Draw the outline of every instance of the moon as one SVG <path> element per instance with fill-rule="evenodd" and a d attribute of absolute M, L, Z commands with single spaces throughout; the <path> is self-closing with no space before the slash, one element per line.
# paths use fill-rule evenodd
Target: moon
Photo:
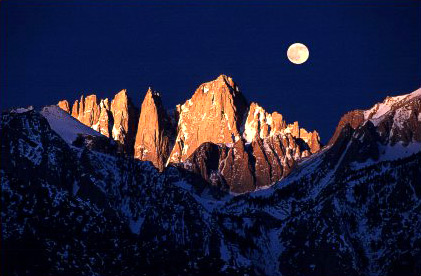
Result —
<path fill-rule="evenodd" d="M 302 64 L 307 61 L 307 60 L 309 57 L 309 52 L 308 47 L 301 43 L 295 43 L 291 45 L 290 45 L 287 51 L 287 56 L 290 61 L 295 64 Z"/>

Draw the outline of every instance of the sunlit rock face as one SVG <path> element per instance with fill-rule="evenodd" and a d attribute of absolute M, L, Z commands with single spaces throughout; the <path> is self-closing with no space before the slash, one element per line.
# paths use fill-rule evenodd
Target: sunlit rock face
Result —
<path fill-rule="evenodd" d="M 174 163 L 183 162 L 189 156 L 204 142 L 223 143 L 233 143 L 239 140 L 241 136 L 240 127 L 247 108 L 247 102 L 237 86 L 229 76 L 221 75 L 216 80 L 200 85 L 190 100 L 186 101 L 180 108 L 178 127 L 178 131 L 174 147 L 170 155 L 169 162 Z"/>
<path fill-rule="evenodd" d="M 105 136 L 113 138 L 116 141 L 118 141 L 120 151 L 132 155 L 134 143 L 138 113 L 128 97 L 125 89 L 115 95 L 114 99 L 110 103 L 108 99 L 98 99 L 96 95 L 92 94 L 85 97 L 82 95 L 80 99 L 75 101 L 72 107 L 71 115 L 78 120 L 87 126 L 99 132 Z M 59 102 L 58 106 L 70 114 L 70 108 L 66 109 L 66 100 Z"/>
<path fill-rule="evenodd" d="M 70 113 L 70 109 L 69 102 L 66 100 L 61 100 L 63 101 L 59 101 L 58 106 L 62 109 L 68 113 Z"/>
<path fill-rule="evenodd" d="M 134 158 L 145 161 L 150 161 L 161 171 L 162 171 L 169 156 L 174 139 L 175 132 L 175 128 L 171 122 L 171 120 L 163 106 L 161 98 L 159 93 L 149 88 L 143 101 L 138 124 L 135 144 L 134 149 Z"/>
<path fill-rule="evenodd" d="M 337 140 L 339 135 L 344 127 L 348 124 L 354 129 L 355 129 L 359 126 L 364 122 L 364 112 L 361 110 L 355 110 L 345 114 L 340 120 L 333 135 L 328 144 L 328 145 L 332 145 Z"/>
<path fill-rule="evenodd" d="M 79 101 L 76 100 L 72 108 L 72 116 L 77 119 L 84 124 L 89 127 L 93 127 L 97 122 L 99 118 L 100 112 L 98 101 L 96 95 L 92 94 L 85 97 L 82 95 Z M 62 101 L 57 105 L 66 111 L 63 107 Z"/>
<path fill-rule="evenodd" d="M 93 130 L 94 129 L 107 137 L 111 137 L 110 133 L 112 132 L 112 126 L 114 125 L 113 118 L 112 114 L 110 110 L 110 106 L 108 98 L 104 99 L 106 100 L 101 100 L 100 105 L 100 114 L 98 122 L 93 126 Z"/>
<path fill-rule="evenodd" d="M 71 113 L 72 117 L 76 118 L 77 119 L 78 119 L 79 113 L 79 101 L 77 100 L 75 100 L 74 104 L 72 106 L 72 111 Z"/>
<path fill-rule="evenodd" d="M 112 135 L 113 139 L 117 141 L 122 145 L 125 152 L 131 155 L 133 154 L 133 150 L 136 134 L 136 130 L 138 118 L 138 112 L 130 100 L 127 95 L 127 91 L 125 89 L 117 93 L 111 103 L 110 110 L 113 116 L 114 123 L 112 130 Z"/>
<path fill-rule="evenodd" d="M 201 85 L 191 100 L 187 101 L 180 109 L 180 116 L 177 140 L 169 161 L 177 166 L 199 174 L 213 185 L 226 188 L 235 193 L 242 193 L 270 185 L 288 175 L 300 159 L 308 156 L 320 150 L 321 144 L 317 131 L 309 132 L 299 127 L 298 122 L 287 125 L 282 115 L 277 112 L 269 113 L 257 103 L 252 103 L 244 107 L 245 100 L 243 96 L 239 106 L 230 106 L 230 110 L 236 112 L 224 112 L 226 117 L 217 117 L 216 123 L 212 108 L 225 105 L 226 101 L 213 102 L 213 105 L 207 105 L 206 101 L 214 101 L 212 89 L 223 92 L 238 91 L 238 89 L 224 90 L 227 82 L 221 82 L 228 79 L 228 87 L 236 87 L 230 78 L 221 75 L 217 80 Z M 191 154 L 189 150 L 193 141 L 196 149 Z M 207 125 L 207 130 L 201 130 L 201 124 Z M 194 113 L 190 110 L 196 106 Z M 227 128 L 225 121 L 230 122 Z M 200 135 L 205 131 L 207 135 Z M 226 133 L 232 135 L 218 135 Z M 183 149 L 187 148 L 183 156 Z M 238 113 L 242 110 L 243 116 Z M 198 126 L 192 129 L 192 125 Z"/>
<path fill-rule="evenodd" d="M 249 104 L 233 80 L 229 76 L 221 75 L 217 79 L 200 85 L 191 98 L 182 105 L 178 105 L 171 115 L 164 107 L 159 93 L 149 88 L 141 105 L 141 111 L 139 116 L 127 96 L 126 90 L 120 91 L 111 102 L 97 99 L 95 95 L 84 96 L 72 106 L 72 116 L 102 134 L 119 142 L 121 150 L 143 161 L 151 161 L 161 172 L 169 163 L 193 171 L 215 186 L 237 193 L 247 192 L 274 183 L 289 174 L 299 160 L 319 151 L 321 147 L 319 134 L 315 131 L 310 132 L 299 126 L 298 121 L 288 125 L 281 113 L 275 112 L 270 113 L 258 104 L 253 102 Z M 66 105 L 63 100 L 59 106 L 66 111 Z M 215 155 L 214 148 L 217 147 L 219 154 Z M 203 143 L 212 143 L 212 147 Z"/>
<path fill-rule="evenodd" d="M 90 127 L 92 127 L 98 122 L 100 113 L 100 110 L 98 102 L 96 95 L 90 95 L 85 98 L 82 94 L 79 104 L 79 107 L 78 120 L 82 122 L 84 124 Z"/>
<path fill-rule="evenodd" d="M 263 108 L 254 102 L 250 104 L 248 113 L 247 118 L 245 124 L 243 136 L 247 142 L 250 142 L 257 137 L 262 138 L 266 138 L 275 133 L 285 129 L 286 125 L 282 115 L 277 112 L 273 112 L 272 114 L 267 113 Z"/>
<path fill-rule="evenodd" d="M 304 128 L 300 128 L 300 134 L 298 138 L 302 139 L 308 146 L 311 153 L 315 153 L 319 151 L 321 148 L 320 138 L 318 132 L 314 130 L 313 132 L 307 132 Z"/>

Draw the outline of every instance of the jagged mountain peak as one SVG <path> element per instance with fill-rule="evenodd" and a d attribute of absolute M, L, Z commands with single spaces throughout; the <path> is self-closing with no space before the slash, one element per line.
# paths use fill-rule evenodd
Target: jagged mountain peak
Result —
<path fill-rule="evenodd" d="M 165 110 L 159 93 L 151 87 L 148 88 L 142 102 L 139 116 L 136 115 L 136 126 L 134 126 L 134 109 L 125 89 L 117 93 L 110 103 L 107 99 L 97 99 L 96 95 L 81 96 L 80 101 L 76 101 L 72 109 L 72 116 L 104 135 L 110 137 L 119 142 L 127 153 L 133 152 L 135 158 L 145 161 L 150 161 L 161 171 L 169 164 L 174 164 L 185 162 L 204 143 L 209 142 L 230 147 L 238 142 L 245 145 L 234 147 L 242 152 L 237 152 L 234 158 L 247 158 L 249 166 L 248 188 L 237 186 L 235 179 L 243 177 L 231 175 L 236 169 L 221 166 L 216 173 L 224 171 L 226 180 L 235 182 L 227 183 L 230 188 L 236 186 L 236 191 L 247 191 L 253 187 L 266 186 L 278 180 L 289 172 L 297 160 L 316 152 L 320 149 L 320 139 L 316 131 L 311 132 L 299 127 L 298 122 L 287 125 L 282 115 L 277 112 L 269 113 L 257 103 L 253 102 L 249 104 L 232 78 L 222 74 L 213 80 L 199 85 L 192 97 L 183 104 L 177 106 L 175 111 L 171 115 Z M 264 168 L 268 173 L 264 176 L 255 176 L 254 170 L 256 165 L 260 168 Z M 228 159 L 222 156 L 220 162 L 226 163 Z M 65 104 L 60 102 L 59 106 L 66 108 Z M 266 179 L 268 184 L 261 180 Z"/>
<path fill-rule="evenodd" d="M 390 96 L 386 97 L 384 101 L 380 103 L 375 104 L 372 108 L 364 111 L 364 119 L 367 120 L 371 119 L 375 122 L 380 118 L 397 108 L 397 107 L 406 103 L 412 100 L 421 98 L 421 87 L 413 92 L 408 94 L 390 97 Z"/>
<path fill-rule="evenodd" d="M 108 110 L 110 109 L 110 103 L 108 98 L 104 98 L 106 99 L 101 99 L 100 103 L 100 107 L 102 108 L 106 108 L 104 109 Z"/>
<path fill-rule="evenodd" d="M 255 138 L 265 138 L 269 136 L 286 128 L 286 124 L 284 120 L 282 115 L 276 112 L 271 114 L 265 111 L 266 110 L 257 103 L 253 102 L 249 105 L 248 115 L 245 124 L 243 134 L 244 139 L 248 142 L 252 142 Z"/>
<path fill-rule="evenodd" d="M 247 101 L 241 93 L 239 88 L 233 80 L 232 78 L 227 76 L 223 74 L 222 74 L 213 80 L 202 84 L 199 86 L 192 98 L 194 98 L 196 94 L 206 94 L 209 92 L 213 95 L 215 94 L 219 95 L 223 94 L 227 94 L 232 95 L 234 98 L 238 97 L 242 99 L 240 100 Z M 219 100 L 217 95 L 217 97 L 213 99 Z"/>
<path fill-rule="evenodd" d="M 234 88 L 235 84 L 232 77 L 228 76 L 224 74 L 222 74 L 218 76 L 214 81 L 219 82 L 217 83 L 221 83 L 223 82 L 227 85 Z"/>
<path fill-rule="evenodd" d="M 167 160 L 174 140 L 175 127 L 171 122 L 171 120 L 163 106 L 159 92 L 154 91 L 149 87 L 142 103 L 138 124 L 134 149 L 134 158 L 146 161 L 151 161 L 161 172 L 164 168 Z"/>
<path fill-rule="evenodd" d="M 127 89 L 123 89 L 119 91 L 115 96 L 115 98 L 118 97 L 126 97 L 126 98 L 128 97 L 127 93 Z"/>
<path fill-rule="evenodd" d="M 282 115 L 277 112 L 269 113 L 262 107 L 258 104 L 253 102 L 250 105 L 247 118 L 244 127 L 243 136 L 246 141 L 250 143 L 257 139 L 262 139 L 273 136 L 277 134 L 284 134 L 290 133 L 295 138 L 303 142 L 302 144 L 307 144 L 302 149 L 303 151 L 308 150 L 312 153 L 319 151 L 321 147 L 319 133 L 315 130 L 310 132 L 303 128 L 299 128 L 299 124 L 296 120 L 293 124 L 286 124 Z M 307 157 L 308 153 L 305 154 Z"/>
<path fill-rule="evenodd" d="M 151 87 L 149 87 L 145 95 L 144 100 L 145 101 L 153 100 L 156 104 L 161 105 L 162 105 L 162 101 L 161 94 L 160 92 L 156 90 Z"/>
<path fill-rule="evenodd" d="M 177 163 L 185 160 L 189 156 L 204 142 L 225 143 L 232 143 L 239 140 L 241 136 L 240 131 L 241 123 L 247 109 L 247 101 L 234 83 L 231 78 L 221 75 L 215 80 L 200 85 L 196 90 L 191 99 L 187 100 L 179 109 L 178 131 L 174 148 L 171 153 L 169 162 Z"/>
<path fill-rule="evenodd" d="M 395 144 L 398 142 L 404 143 L 406 145 L 414 141 L 421 141 L 421 117 L 420 113 L 421 107 L 421 88 L 411 93 L 403 95 L 391 97 L 386 97 L 384 101 L 380 103 L 377 103 L 369 109 L 365 110 L 356 110 L 346 113 L 341 119 L 329 143 L 330 146 L 335 142 L 344 126 L 348 124 L 354 129 L 356 129 L 365 125 L 368 120 L 375 125 L 382 138 L 382 143 L 390 143 Z"/>

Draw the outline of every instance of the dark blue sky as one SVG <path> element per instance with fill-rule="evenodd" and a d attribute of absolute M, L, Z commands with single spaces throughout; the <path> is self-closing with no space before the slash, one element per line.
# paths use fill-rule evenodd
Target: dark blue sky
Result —
<path fill-rule="evenodd" d="M 102 97 L 111 97 L 121 89 L 126 88 L 136 105 L 140 105 L 148 86 L 152 86 L 162 93 L 165 106 L 171 108 L 189 98 L 199 84 L 213 79 L 222 73 L 232 76 L 249 100 L 258 102 L 269 111 L 280 111 L 289 123 L 296 120 L 307 129 L 318 129 L 324 142 L 329 139 L 340 117 L 349 110 L 368 107 L 387 96 L 408 93 L 421 86 L 421 1 L 334 1 L 248 2 L 240 1 L 188 2 L 170 1 L 166 2 L 116 1 L 21 1 L 3 0 L 0 4 L 0 77 L 1 109 L 18 106 L 55 104 L 60 99 L 74 100 L 82 94 L 94 93 Z M 310 48 L 310 59 L 303 65 L 294 65 L 287 60 L 286 49 L 293 42 L 302 42 Z"/>

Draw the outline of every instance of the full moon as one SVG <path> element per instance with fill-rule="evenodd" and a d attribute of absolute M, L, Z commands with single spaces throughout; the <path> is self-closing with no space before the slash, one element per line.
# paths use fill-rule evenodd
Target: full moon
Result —
<path fill-rule="evenodd" d="M 287 56 L 290 61 L 295 64 L 301 64 L 305 62 L 306 62 L 309 57 L 309 51 L 307 47 L 303 44 L 299 43 L 295 43 L 291 45 L 290 45 L 287 51 Z"/>

